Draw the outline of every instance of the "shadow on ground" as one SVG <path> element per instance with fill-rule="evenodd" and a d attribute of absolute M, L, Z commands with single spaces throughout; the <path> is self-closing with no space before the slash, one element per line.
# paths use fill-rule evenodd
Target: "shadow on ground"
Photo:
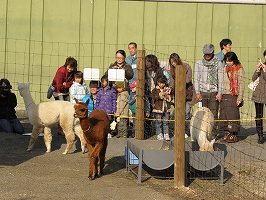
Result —
<path fill-rule="evenodd" d="M 9 166 L 13 166 L 18 165 L 34 157 L 39 156 L 45 154 L 46 150 L 45 143 L 44 145 L 43 137 L 39 136 L 32 151 L 31 152 L 27 152 L 26 150 L 30 139 L 30 136 L 26 136 L 18 134 L 0 132 L 0 165 Z M 54 151 L 60 149 L 62 144 L 66 144 L 65 138 L 64 136 L 60 136 L 56 134 L 57 132 L 56 128 L 53 128 L 52 131 L 53 135 L 52 146 L 52 151 Z M 25 133 L 30 133 L 32 130 L 32 125 L 28 123 L 23 123 L 23 125 L 25 129 Z M 80 142 L 75 142 L 76 144 L 77 150 L 75 151 L 80 151 Z"/>

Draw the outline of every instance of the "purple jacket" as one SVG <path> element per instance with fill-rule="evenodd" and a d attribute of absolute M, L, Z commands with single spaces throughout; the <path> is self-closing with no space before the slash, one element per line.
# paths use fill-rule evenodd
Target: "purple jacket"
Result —
<path fill-rule="evenodd" d="M 115 89 L 111 87 L 107 87 L 109 88 L 105 91 L 102 87 L 98 89 L 96 100 L 96 109 L 100 109 L 104 110 L 107 114 L 112 114 L 116 112 L 116 93 L 117 93 Z"/>

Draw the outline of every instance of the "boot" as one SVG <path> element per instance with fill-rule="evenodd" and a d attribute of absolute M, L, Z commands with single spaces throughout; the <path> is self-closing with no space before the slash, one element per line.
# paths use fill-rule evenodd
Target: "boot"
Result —
<path fill-rule="evenodd" d="M 258 134 L 258 144 L 263 144 L 264 143 L 264 139 L 263 134 Z"/>

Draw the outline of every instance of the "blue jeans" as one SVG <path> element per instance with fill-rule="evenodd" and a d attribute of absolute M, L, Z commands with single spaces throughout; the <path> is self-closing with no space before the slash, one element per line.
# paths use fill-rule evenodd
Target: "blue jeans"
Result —
<path fill-rule="evenodd" d="M 15 133 L 22 134 L 24 133 L 24 129 L 22 125 L 18 119 L 16 118 L 14 119 L 0 119 L 0 130 L 4 132 L 11 133 Z"/>
<path fill-rule="evenodd" d="M 169 125 L 170 113 L 168 112 L 164 112 L 166 113 L 154 113 L 154 116 L 156 120 L 155 122 L 156 130 L 156 135 L 162 134 L 164 137 L 164 135 L 168 135 L 169 133 Z"/>

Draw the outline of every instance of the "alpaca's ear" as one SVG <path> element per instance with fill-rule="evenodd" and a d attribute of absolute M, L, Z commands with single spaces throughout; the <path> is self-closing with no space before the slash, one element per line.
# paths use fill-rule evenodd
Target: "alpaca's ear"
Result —
<path fill-rule="evenodd" d="M 74 99 L 77 104 L 79 102 L 75 97 Z"/>
<path fill-rule="evenodd" d="M 88 99 L 85 103 L 88 105 L 90 101 L 89 97 Z"/>

